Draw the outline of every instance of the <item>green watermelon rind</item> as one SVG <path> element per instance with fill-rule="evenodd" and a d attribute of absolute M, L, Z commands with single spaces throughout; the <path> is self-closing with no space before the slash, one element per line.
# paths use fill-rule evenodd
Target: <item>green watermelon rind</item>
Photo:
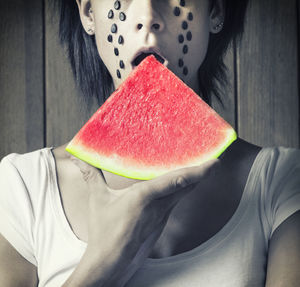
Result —
<path fill-rule="evenodd" d="M 237 135 L 234 129 L 230 127 L 225 131 L 224 139 L 219 147 L 214 149 L 208 155 L 206 152 L 205 157 L 201 154 L 200 158 L 196 158 L 191 162 L 185 165 L 169 167 L 160 169 L 156 166 L 150 167 L 145 165 L 143 170 L 139 165 L 135 167 L 131 164 L 126 166 L 126 159 L 116 156 L 118 155 L 108 157 L 102 156 L 95 151 L 91 150 L 77 142 L 71 141 L 66 148 L 66 152 L 67 151 L 76 157 L 93 166 L 97 168 L 105 170 L 124 177 L 142 180 L 149 180 L 162 175 L 173 170 L 188 167 L 194 166 L 198 166 L 209 160 L 217 158 L 237 139 Z"/>

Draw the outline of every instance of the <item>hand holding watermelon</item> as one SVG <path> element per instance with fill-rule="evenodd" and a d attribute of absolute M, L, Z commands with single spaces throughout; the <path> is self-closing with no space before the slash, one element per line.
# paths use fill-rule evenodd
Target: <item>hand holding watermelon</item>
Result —
<path fill-rule="evenodd" d="M 73 162 L 79 167 L 84 179 L 87 183 L 89 195 L 88 230 L 88 246 L 80 263 L 64 286 L 67 286 L 73 282 L 88 282 L 92 284 L 104 282 L 110 286 L 123 286 L 131 277 L 149 255 L 155 243 L 162 232 L 172 210 L 179 201 L 199 184 L 202 179 L 212 175 L 211 171 L 215 169 L 219 160 L 212 160 L 200 166 L 180 169 L 148 181 L 138 182 L 127 188 L 120 190 L 114 190 L 107 186 L 105 179 L 101 171 L 74 157 Z"/>

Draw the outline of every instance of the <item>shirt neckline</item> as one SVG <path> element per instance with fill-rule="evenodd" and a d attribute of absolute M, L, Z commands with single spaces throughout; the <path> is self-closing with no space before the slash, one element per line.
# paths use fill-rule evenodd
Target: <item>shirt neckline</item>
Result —
<path fill-rule="evenodd" d="M 143 267 L 153 267 L 185 261 L 196 256 L 201 255 L 220 243 L 229 236 L 241 220 L 246 211 L 249 204 L 249 200 L 247 200 L 251 194 L 252 189 L 249 189 L 248 186 L 255 186 L 259 176 L 258 176 L 262 167 L 260 163 L 267 149 L 263 147 L 257 154 L 249 172 L 245 186 L 238 206 L 233 215 L 219 231 L 209 239 L 198 246 L 188 251 L 168 257 L 160 258 L 146 258 Z M 66 239 L 77 246 L 78 248 L 83 249 L 87 247 L 87 243 L 78 238 L 73 231 L 67 219 L 63 208 L 58 185 L 56 167 L 55 159 L 52 151 L 53 147 L 45 148 L 47 155 L 45 159 L 49 175 L 49 185 L 51 189 L 51 202 L 55 216 L 61 226 L 61 230 Z"/>
<path fill-rule="evenodd" d="M 240 201 L 233 215 L 219 231 L 207 240 L 201 244 L 194 248 L 188 251 L 182 253 L 167 257 L 161 258 L 146 258 L 143 267 L 161 267 L 162 265 L 166 265 L 180 263 L 187 260 L 194 258 L 194 257 L 203 255 L 214 247 L 218 245 L 228 237 L 235 229 L 246 213 L 247 209 L 249 206 L 250 200 L 248 200 L 251 195 L 251 191 L 253 191 L 253 188 L 250 189 L 249 186 L 254 187 L 257 183 L 262 167 L 260 163 L 263 159 L 267 148 L 261 148 L 261 149 L 256 156 L 249 173 L 247 179 Z"/>

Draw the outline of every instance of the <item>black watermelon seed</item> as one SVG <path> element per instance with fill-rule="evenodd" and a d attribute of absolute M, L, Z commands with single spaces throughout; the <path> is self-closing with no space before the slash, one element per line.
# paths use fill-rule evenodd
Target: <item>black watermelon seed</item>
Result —
<path fill-rule="evenodd" d="M 186 54 L 188 53 L 188 47 L 189 46 L 185 45 L 183 47 L 183 53 Z"/>
<path fill-rule="evenodd" d="M 192 12 L 189 12 L 188 15 L 188 20 L 191 21 L 193 20 L 193 16 Z"/>
<path fill-rule="evenodd" d="M 124 69 L 125 66 L 123 61 L 121 60 L 120 59 L 119 65 L 121 69 Z"/>
<path fill-rule="evenodd" d="M 181 33 L 178 37 L 178 39 L 179 43 L 183 43 L 184 41 L 184 37 Z"/>
<path fill-rule="evenodd" d="M 181 67 L 185 64 L 184 63 L 182 59 L 179 59 L 178 62 L 178 66 Z"/>
<path fill-rule="evenodd" d="M 119 19 L 122 21 L 125 21 L 126 20 L 126 16 L 125 13 L 121 12 L 119 15 Z"/>
<path fill-rule="evenodd" d="M 111 19 L 114 17 L 114 13 L 113 10 L 110 10 L 108 13 L 108 18 Z"/>
<path fill-rule="evenodd" d="M 114 23 L 111 27 L 111 31 L 112 33 L 116 33 L 117 31 L 117 25 L 115 24 Z"/>
<path fill-rule="evenodd" d="M 188 73 L 188 69 L 189 68 L 185 67 L 183 69 L 183 74 L 186 76 Z"/>
<path fill-rule="evenodd" d="M 185 21 L 183 21 L 182 24 L 182 29 L 186 30 L 188 27 L 188 23 Z"/>
<path fill-rule="evenodd" d="M 121 6 L 120 1 L 115 1 L 114 6 L 115 9 L 118 10 L 119 10 Z"/>
<path fill-rule="evenodd" d="M 121 74 L 119 70 L 117 70 L 116 73 L 117 73 L 117 77 L 120 79 L 121 78 Z"/>
<path fill-rule="evenodd" d="M 116 56 L 119 56 L 119 52 L 118 48 L 114 48 L 114 52 Z"/>
<path fill-rule="evenodd" d="M 180 6 L 184 7 L 185 5 L 185 0 L 180 0 Z"/>
<path fill-rule="evenodd" d="M 180 8 L 179 7 L 175 7 L 173 12 L 175 16 L 179 16 L 180 14 Z"/>
<path fill-rule="evenodd" d="M 187 40 L 190 41 L 192 40 L 192 35 L 191 31 L 188 31 L 186 35 Z"/>
<path fill-rule="evenodd" d="M 124 42 L 124 39 L 122 35 L 120 35 L 118 39 L 118 43 L 121 44 L 125 43 Z"/>
<path fill-rule="evenodd" d="M 113 40 L 113 39 L 112 35 L 108 35 L 107 40 L 109 41 L 107 42 L 112 42 Z"/>

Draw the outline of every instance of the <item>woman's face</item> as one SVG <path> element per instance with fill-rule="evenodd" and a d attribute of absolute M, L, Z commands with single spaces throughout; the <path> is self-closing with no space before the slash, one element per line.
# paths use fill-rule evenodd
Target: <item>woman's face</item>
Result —
<path fill-rule="evenodd" d="M 209 0 L 122 0 L 118 1 L 112 0 L 91 0 L 90 7 L 86 6 L 89 19 L 93 29 L 99 54 L 110 73 L 113 79 L 116 88 L 123 82 L 138 63 L 133 62 L 137 53 L 143 48 L 145 53 L 152 51 L 147 49 L 153 48 L 165 60 L 164 64 L 174 73 L 198 93 L 198 88 L 197 71 L 204 59 L 206 54 L 211 26 L 212 25 L 209 10 Z"/>

